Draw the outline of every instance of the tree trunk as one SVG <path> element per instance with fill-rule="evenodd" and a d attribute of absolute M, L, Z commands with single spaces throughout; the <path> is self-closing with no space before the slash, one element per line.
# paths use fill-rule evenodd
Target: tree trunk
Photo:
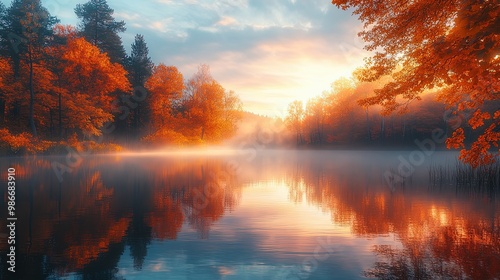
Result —
<path fill-rule="evenodd" d="M 0 112 L 1 116 L 0 117 L 0 121 L 3 123 L 5 120 L 5 116 L 6 102 L 4 98 L 0 98 Z"/>
<path fill-rule="evenodd" d="M 50 126 L 50 136 L 53 137 L 54 135 L 54 127 L 53 114 L 53 110 L 51 107 L 49 110 Z"/>
<path fill-rule="evenodd" d="M 59 137 L 61 141 L 63 137 L 62 132 L 63 134 L 62 125 L 62 100 L 61 93 L 59 93 L 58 98 L 58 103 L 59 123 Z"/>
<path fill-rule="evenodd" d="M 368 142 L 369 142 L 373 141 L 372 140 L 370 124 L 369 117 L 368 108 L 365 109 L 366 115 L 367 130 Z"/>
<path fill-rule="evenodd" d="M 381 143 L 384 143 L 385 137 L 385 119 L 382 115 L 381 124 L 381 135 L 380 137 Z"/>
<path fill-rule="evenodd" d="M 33 73 L 33 62 L 31 46 L 28 47 L 29 61 L 29 65 L 30 71 L 29 80 L 30 100 L 30 105 L 29 120 L 32 131 L 33 136 L 37 138 L 37 132 L 34 119 L 34 94 Z"/>
<path fill-rule="evenodd" d="M 394 129 L 394 115 L 391 115 L 391 134 L 390 132 L 391 141 L 395 141 L 395 139 L 394 134 L 395 136 Z"/>
<path fill-rule="evenodd" d="M 321 144 L 321 136 L 320 125 L 320 121 L 318 116 L 317 121 L 317 128 L 318 144 L 322 145 Z"/>
<path fill-rule="evenodd" d="M 403 116 L 403 122 L 402 135 L 402 139 L 403 143 L 405 143 L 406 137 L 406 118 L 407 117 Z"/>

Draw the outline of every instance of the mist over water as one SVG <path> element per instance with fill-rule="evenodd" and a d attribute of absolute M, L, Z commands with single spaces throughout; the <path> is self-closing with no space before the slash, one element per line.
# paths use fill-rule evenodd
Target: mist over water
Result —
<path fill-rule="evenodd" d="M 141 152 L 129 152 L 83 157 L 79 165 L 64 173 L 60 182 L 54 173 L 53 162 L 65 162 L 65 157 L 43 157 L 11 158 L 7 161 L 0 161 L 1 171 L 14 166 L 17 171 L 17 230 L 18 250 L 17 275 L 29 279 L 57 278 L 136 279 L 342 279 L 402 277 L 406 275 L 425 279 L 465 277 L 476 279 L 500 278 L 500 204 L 495 192 L 467 190 L 450 185 L 435 185 L 429 182 L 429 166 L 455 164 L 458 153 L 438 151 L 418 162 L 412 151 L 311 151 L 217 148 L 175 150 L 169 149 Z M 402 183 L 390 185 L 384 175 L 388 171 L 398 175 L 398 169 L 406 170 L 405 164 L 410 164 L 413 170 Z M 7 243 L 0 243 L 1 261 L 5 263 Z M 0 226 L 5 228 L 6 214 L 3 210 L 0 215 Z M 8 275 L 5 266 L 0 266 L 2 275 Z"/>

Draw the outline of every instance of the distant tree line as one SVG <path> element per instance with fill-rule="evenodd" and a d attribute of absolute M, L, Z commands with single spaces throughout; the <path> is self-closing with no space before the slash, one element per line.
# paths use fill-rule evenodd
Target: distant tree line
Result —
<path fill-rule="evenodd" d="M 295 145 L 310 146 L 330 146 L 334 145 L 346 147 L 374 146 L 403 147 L 414 145 L 415 140 L 419 139 L 432 138 L 432 131 L 439 128 L 448 136 L 452 135 L 453 131 L 459 127 L 463 127 L 467 137 L 466 143 L 470 143 L 480 135 L 480 131 L 476 131 L 467 123 L 471 116 L 471 112 L 463 111 L 458 114 L 446 107 L 446 104 L 437 100 L 438 91 L 427 91 L 417 100 L 413 100 L 401 106 L 401 110 L 386 112 L 381 105 L 368 105 L 362 102 L 391 79 L 384 77 L 373 82 L 363 82 L 356 78 L 359 70 L 350 78 L 341 78 L 332 83 L 331 89 L 322 93 L 322 95 L 309 99 L 305 104 L 301 101 L 297 100 L 289 104 L 288 111 L 285 122 L 290 141 L 293 141 Z M 495 101 L 486 101 L 480 108 L 485 112 L 494 113 L 500 105 L 499 100 Z M 436 143 L 438 147 L 445 147 L 445 143 Z"/>

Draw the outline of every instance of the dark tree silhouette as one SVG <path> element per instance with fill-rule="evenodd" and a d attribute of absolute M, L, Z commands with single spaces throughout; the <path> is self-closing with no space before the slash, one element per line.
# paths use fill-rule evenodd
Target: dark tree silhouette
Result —
<path fill-rule="evenodd" d="M 9 53 L 14 65 L 14 72 L 16 77 L 20 77 L 27 82 L 29 94 L 29 123 L 33 136 L 37 136 L 35 120 L 35 97 L 36 89 L 34 77 L 36 70 L 35 65 L 46 59 L 45 53 L 45 48 L 51 43 L 53 36 L 53 26 L 58 22 L 57 18 L 51 16 L 48 11 L 44 8 L 39 0 L 14 0 L 11 5 L 2 21 L 5 25 L 3 34 L 7 36 L 7 41 L 10 42 L 10 49 Z M 22 65 L 26 65 L 28 69 L 27 72 L 20 74 L 20 69 Z"/>
<path fill-rule="evenodd" d="M 115 21 L 113 16 L 114 10 L 109 7 L 106 0 L 91 0 L 84 4 L 80 4 L 76 6 L 75 11 L 76 15 L 81 21 L 79 27 L 81 35 L 90 42 L 97 47 L 103 52 L 107 53 L 112 62 L 123 64 L 126 57 L 125 50 L 123 46 L 122 41 L 118 33 L 123 32 L 126 30 L 124 21 Z"/>
<path fill-rule="evenodd" d="M 130 83 L 137 91 L 142 90 L 146 81 L 152 74 L 154 65 L 149 55 L 149 50 L 145 41 L 143 35 L 137 34 L 134 42 L 131 47 L 131 55 L 127 57 L 126 66 L 129 76 Z M 138 135 L 145 131 L 146 125 L 149 121 L 150 113 L 150 109 L 147 102 L 144 99 L 144 102 L 138 102 L 137 107 L 132 109 L 128 119 L 126 121 L 130 129 L 127 132 L 131 134 Z"/>

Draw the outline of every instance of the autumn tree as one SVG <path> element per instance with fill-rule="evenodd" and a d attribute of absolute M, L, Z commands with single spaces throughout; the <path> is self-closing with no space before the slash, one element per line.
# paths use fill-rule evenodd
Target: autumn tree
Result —
<path fill-rule="evenodd" d="M 191 97 L 190 108 L 190 116 L 193 121 L 192 125 L 198 124 L 201 129 L 200 139 L 203 140 L 208 132 L 217 129 L 217 121 L 216 116 L 222 114 L 222 108 L 214 101 L 222 100 L 224 94 L 224 90 L 221 85 L 214 81 L 211 82 L 203 83 L 198 87 Z"/>
<path fill-rule="evenodd" d="M 81 132 L 86 136 L 102 134 L 101 128 L 105 123 L 113 120 L 113 116 L 112 111 L 114 110 L 116 97 L 113 93 L 118 90 L 125 92 L 130 92 L 130 85 L 126 76 L 126 71 L 120 64 L 111 62 L 109 57 L 95 46 L 88 42 L 83 38 L 73 38 L 69 37 L 66 45 L 61 53 L 60 62 L 61 60 L 60 69 L 63 92 L 65 93 L 62 103 L 65 108 L 65 116 L 67 119 L 66 127 L 72 129 L 76 129 Z"/>
<path fill-rule="evenodd" d="M 50 54 L 50 59 L 46 60 L 45 68 L 52 73 L 53 73 L 54 79 L 52 86 L 49 90 L 49 95 L 51 100 L 56 100 L 48 104 L 49 118 L 49 131 L 51 136 L 58 136 L 59 140 L 63 140 L 63 116 L 62 101 L 67 99 L 68 95 L 68 87 L 66 82 L 62 78 L 63 73 L 62 64 L 63 60 L 61 59 L 64 53 L 67 49 L 67 45 L 68 41 L 78 38 L 78 36 L 76 28 L 70 25 L 66 25 L 56 24 L 53 29 L 55 35 L 55 39 L 59 42 L 49 46 L 45 51 Z M 57 133 L 56 130 L 56 119 L 57 121 Z M 56 106 L 52 104 L 56 102 Z"/>
<path fill-rule="evenodd" d="M 5 59 L 1 58 L 0 59 L 0 69 L 2 74 L 3 74 L 9 70 L 10 70 L 8 64 Z M 4 86 L 4 79 L 3 75 L 0 74 L 0 88 L 3 88 Z"/>
<path fill-rule="evenodd" d="M 121 21 L 115 21 L 113 16 L 114 10 L 109 7 L 106 0 L 91 0 L 84 4 L 78 4 L 75 9 L 76 16 L 81 20 L 79 27 L 81 35 L 88 41 L 99 48 L 102 52 L 107 53 L 112 63 L 119 63 L 123 64 L 126 54 L 122 41 L 118 33 L 126 31 L 125 22 Z"/>
<path fill-rule="evenodd" d="M 235 133 L 236 129 L 235 123 L 240 119 L 241 103 L 234 93 L 228 92 L 211 76 L 209 67 L 206 65 L 200 65 L 198 71 L 187 83 L 185 104 L 188 110 L 188 117 L 190 121 L 191 128 L 198 132 L 199 139 L 203 141 L 215 142 L 219 142 Z"/>
<path fill-rule="evenodd" d="M 0 123 L 3 124 L 5 119 L 5 114 L 7 98 L 6 93 L 4 88 L 7 83 L 8 83 L 5 78 L 5 76 L 9 73 L 11 69 L 9 64 L 6 59 L 0 56 Z"/>
<path fill-rule="evenodd" d="M 242 114 L 243 110 L 241 101 L 234 91 L 230 90 L 224 92 L 222 105 L 223 107 L 223 111 L 220 122 L 220 129 L 221 133 L 220 137 L 224 138 L 228 138 L 234 135 L 238 128 L 238 124 L 242 118 Z"/>
<path fill-rule="evenodd" d="M 331 85 L 331 89 L 326 95 L 326 107 L 329 112 L 329 123 L 331 127 L 330 138 L 332 140 L 347 142 L 352 143 L 352 141 L 356 140 L 358 132 L 357 127 L 359 123 L 359 116 L 362 108 L 356 104 L 357 97 L 355 94 L 355 90 L 357 85 L 355 80 L 343 77 L 334 81 Z"/>
<path fill-rule="evenodd" d="M 148 97 L 151 114 L 151 121 L 154 131 L 157 131 L 166 128 L 172 120 L 171 117 L 172 103 L 174 99 L 179 99 L 182 95 L 184 84 L 183 76 L 175 66 L 167 66 L 163 64 L 160 64 L 154 68 L 151 77 L 146 81 L 145 86 L 151 95 Z"/>
<path fill-rule="evenodd" d="M 4 88 L 5 84 L 5 80 L 4 75 L 9 72 L 10 68 L 8 64 L 6 59 L 8 56 L 8 49 L 9 49 L 8 45 L 9 43 L 7 39 L 7 29 L 6 14 L 7 10 L 3 3 L 0 3 L 0 74 L 0 123 L 3 123 L 5 118 L 6 102 L 7 102 Z"/>
<path fill-rule="evenodd" d="M 370 0 L 333 0 L 332 3 L 345 10 L 350 9 L 364 22 L 365 30 L 358 34 L 369 44 L 365 48 L 375 54 L 367 60 L 366 69 L 362 76 L 363 80 L 373 81 L 384 75 L 391 75 L 393 79 L 371 97 L 366 98 L 363 103 L 367 105 L 378 104 L 384 105 L 385 114 L 403 108 L 409 101 L 420 98 L 419 94 L 428 89 L 437 88 L 441 90 L 439 99 L 458 112 L 471 112 L 468 123 L 472 129 L 479 129 L 481 132 L 470 146 L 465 144 L 466 134 L 463 127 L 458 127 L 447 141 L 448 148 L 461 148 L 460 159 L 474 166 L 491 163 L 500 152 L 498 145 L 500 141 L 500 108 L 492 113 L 483 111 L 481 107 L 487 101 L 498 102 L 500 94 L 500 57 L 498 51 L 500 44 L 499 28 L 500 24 L 500 6 L 497 1 L 470 0 L 434 1 L 423 0 L 407 1 L 390 0 L 374 2 Z M 488 151 L 493 147 L 498 149 L 494 154 Z"/>
<path fill-rule="evenodd" d="M 33 136 L 37 137 L 37 132 L 35 118 L 35 95 L 42 92 L 35 82 L 47 82 L 51 80 L 50 75 L 39 79 L 44 75 L 39 72 L 45 71 L 43 64 L 45 58 L 45 49 L 51 42 L 53 38 L 52 26 L 59 21 L 54 17 L 50 16 L 39 0 L 14 0 L 7 12 L 3 21 L 6 29 L 3 33 L 7 35 L 7 40 L 11 43 L 9 52 L 11 61 L 14 63 L 14 73 L 21 78 L 29 94 L 29 123 Z"/>
<path fill-rule="evenodd" d="M 326 100 L 321 96 L 309 99 L 306 105 L 304 116 L 304 128 L 308 131 L 311 144 L 322 144 L 326 136 L 324 132 L 328 114 L 326 107 Z"/>
<path fill-rule="evenodd" d="M 299 144 L 303 143 L 302 127 L 303 123 L 304 115 L 304 107 L 302 101 L 296 100 L 289 104 L 288 109 L 288 114 L 285 121 L 288 127 L 295 133 L 296 137 L 296 143 Z"/>

